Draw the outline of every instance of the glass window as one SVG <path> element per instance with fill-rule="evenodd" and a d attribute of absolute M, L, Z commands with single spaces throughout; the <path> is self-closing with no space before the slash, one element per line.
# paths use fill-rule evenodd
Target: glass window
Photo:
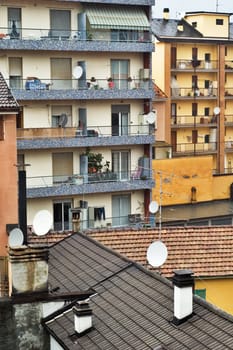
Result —
<path fill-rule="evenodd" d="M 114 82 L 114 87 L 116 88 L 123 89 L 127 89 L 128 87 L 129 67 L 129 60 L 111 60 L 111 76 Z"/>
<path fill-rule="evenodd" d="M 112 224 L 114 226 L 119 226 L 128 225 L 128 216 L 131 212 L 131 195 L 113 195 L 112 198 Z"/>
<path fill-rule="evenodd" d="M 72 206 L 71 205 L 71 200 L 65 200 L 67 201 L 63 201 L 55 202 L 53 204 L 53 211 L 54 229 L 55 231 L 59 231 L 70 230 L 71 228 L 71 212 L 70 210 Z"/>

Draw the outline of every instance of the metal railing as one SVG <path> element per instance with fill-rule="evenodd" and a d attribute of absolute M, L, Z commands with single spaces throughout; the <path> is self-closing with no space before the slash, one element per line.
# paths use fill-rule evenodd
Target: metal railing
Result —
<path fill-rule="evenodd" d="M 0 257 L 0 297 L 8 296 L 9 291 L 8 276 L 8 258 L 4 256 L 2 257 Z"/>
<path fill-rule="evenodd" d="M 210 116 L 200 115 L 196 116 L 188 115 L 179 115 L 175 116 L 172 116 L 171 119 L 171 125 L 180 125 L 180 126 L 184 125 L 188 125 L 192 126 L 202 124 L 216 124 L 217 122 L 217 117 L 215 116 Z"/>
<path fill-rule="evenodd" d="M 109 79 L 95 78 L 94 82 L 92 78 L 82 79 L 84 78 L 76 79 L 65 79 L 41 78 L 31 76 L 25 79 L 19 76 L 10 76 L 10 78 L 6 80 L 10 88 L 16 90 L 22 90 L 33 91 L 37 90 L 41 91 L 52 90 L 102 90 L 125 90 L 140 89 L 149 90 L 152 86 L 152 80 L 148 79 L 136 79 L 132 78 L 118 79 L 112 79 L 110 82 Z"/>
<path fill-rule="evenodd" d="M 197 60 L 190 59 L 178 59 L 180 60 L 176 60 L 175 66 L 172 66 L 172 69 L 187 70 L 199 69 L 206 70 L 217 69 L 218 67 L 218 61 L 216 60 L 205 61 L 203 58 L 202 60 L 196 59 Z"/>
<path fill-rule="evenodd" d="M 152 135 L 154 131 L 154 128 L 148 124 L 135 124 L 131 124 L 122 126 L 121 127 L 108 125 L 104 126 L 89 125 L 87 128 L 75 127 L 69 127 L 65 126 L 61 127 L 39 128 L 25 128 L 17 129 L 17 140 L 22 140 L 50 138 L 63 138 L 86 137 L 102 137 L 131 136 Z"/>
<path fill-rule="evenodd" d="M 178 153 L 193 153 L 193 154 L 197 153 L 208 152 L 212 152 L 217 150 L 217 142 L 210 142 L 208 143 L 185 143 L 177 144 L 174 146 L 172 148 L 173 153 L 177 154 Z"/>
<path fill-rule="evenodd" d="M 0 27 L 0 39 L 5 40 L 9 39 L 20 40 L 67 40 L 94 41 L 133 42 L 143 43 L 144 42 L 151 42 L 151 35 L 149 31 L 121 30 L 92 30 L 90 29 L 86 31 L 76 30 L 70 30 L 60 29 L 62 30 L 47 28 L 28 28 L 24 27 L 12 29 L 12 27 Z"/>
<path fill-rule="evenodd" d="M 200 98 L 217 97 L 218 95 L 218 89 L 212 86 L 208 87 L 210 88 L 195 88 L 189 87 L 191 88 L 185 87 L 172 87 L 171 90 L 171 97 L 176 98 L 185 98 L 183 97 L 192 98 Z M 232 89 L 232 94 L 233 92 L 233 87 Z"/>
<path fill-rule="evenodd" d="M 80 185 L 96 183 L 102 182 L 106 183 L 107 182 L 133 181 L 138 180 L 146 180 L 151 179 L 151 173 L 153 172 L 148 169 L 143 171 L 139 166 L 138 168 L 129 171 L 121 172 L 105 171 L 93 173 L 89 173 L 84 175 L 82 174 L 60 175 L 52 176 L 45 176 L 27 177 L 26 184 L 27 188 L 34 188 L 49 187 L 65 185 Z"/>

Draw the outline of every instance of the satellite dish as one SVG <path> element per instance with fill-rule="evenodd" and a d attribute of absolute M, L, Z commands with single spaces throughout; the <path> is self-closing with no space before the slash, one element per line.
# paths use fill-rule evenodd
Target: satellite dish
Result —
<path fill-rule="evenodd" d="M 150 213 L 156 213 L 158 211 L 159 207 L 158 203 L 156 201 L 152 201 L 151 203 L 150 201 L 149 208 Z"/>
<path fill-rule="evenodd" d="M 148 114 L 146 119 L 149 124 L 153 124 L 155 121 L 155 112 L 152 112 L 148 113 Z"/>
<path fill-rule="evenodd" d="M 166 261 L 168 253 L 167 250 L 167 248 L 163 242 L 159 241 L 155 241 L 148 247 L 147 252 L 147 260 L 151 266 L 156 267 L 160 267 Z"/>
<path fill-rule="evenodd" d="M 83 70 L 81 66 L 76 66 L 73 70 L 73 76 L 77 79 L 78 79 L 82 76 L 83 72 Z"/>
<path fill-rule="evenodd" d="M 215 107 L 214 110 L 214 114 L 216 115 L 220 114 L 220 108 L 219 107 Z"/>
<path fill-rule="evenodd" d="M 52 216 L 49 211 L 45 210 L 40 210 L 35 216 L 33 220 L 33 227 L 35 234 L 41 236 L 41 235 L 45 235 L 52 227 L 53 219 L 52 221 Z"/>
<path fill-rule="evenodd" d="M 66 125 L 68 121 L 68 119 L 67 114 L 63 113 L 62 113 L 59 118 L 59 126 L 64 128 Z"/>
<path fill-rule="evenodd" d="M 18 228 L 14 228 L 14 229 L 10 231 L 9 236 L 8 242 L 10 247 L 14 247 L 21 246 L 23 245 L 24 237 L 23 232 Z"/>

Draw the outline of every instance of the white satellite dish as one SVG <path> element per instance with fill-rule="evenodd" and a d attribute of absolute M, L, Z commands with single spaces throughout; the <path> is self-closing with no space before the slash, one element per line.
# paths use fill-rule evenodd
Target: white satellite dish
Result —
<path fill-rule="evenodd" d="M 146 118 L 146 119 L 149 124 L 153 124 L 155 121 L 155 112 L 149 112 Z"/>
<path fill-rule="evenodd" d="M 52 216 L 49 211 L 45 210 L 40 210 L 35 216 L 33 220 L 33 229 L 36 235 L 44 235 L 52 228 L 52 224 L 53 220 L 52 221 Z"/>
<path fill-rule="evenodd" d="M 148 247 L 147 252 L 147 260 L 151 266 L 155 267 L 159 267 L 162 265 L 163 265 L 167 258 L 168 252 L 167 253 L 167 248 L 163 242 L 159 241 L 155 241 Z"/>
<path fill-rule="evenodd" d="M 82 76 L 83 72 L 83 70 L 81 66 L 76 66 L 73 70 L 73 76 L 77 79 L 78 79 Z"/>
<path fill-rule="evenodd" d="M 219 107 L 215 107 L 214 110 L 214 114 L 216 115 L 220 114 L 220 108 Z"/>
<path fill-rule="evenodd" d="M 23 245 L 24 237 L 23 232 L 18 228 L 14 228 L 14 229 L 10 231 L 9 236 L 8 242 L 10 247 L 14 247 L 21 246 Z"/>
<path fill-rule="evenodd" d="M 150 201 L 149 208 L 150 213 L 156 213 L 158 211 L 159 207 L 158 203 L 156 201 L 152 201 L 151 203 Z"/>

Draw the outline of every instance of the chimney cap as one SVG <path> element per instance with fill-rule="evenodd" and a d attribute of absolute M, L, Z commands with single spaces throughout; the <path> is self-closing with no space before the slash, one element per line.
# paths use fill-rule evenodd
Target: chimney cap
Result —
<path fill-rule="evenodd" d="M 169 8 L 165 8 L 164 7 L 163 12 L 167 12 L 168 13 L 170 11 Z"/>
<path fill-rule="evenodd" d="M 183 287 L 192 286 L 194 285 L 194 278 L 193 273 L 192 271 L 187 269 L 182 269 L 184 270 L 177 270 L 173 271 L 174 273 L 173 279 L 173 284 L 179 287 Z"/>

